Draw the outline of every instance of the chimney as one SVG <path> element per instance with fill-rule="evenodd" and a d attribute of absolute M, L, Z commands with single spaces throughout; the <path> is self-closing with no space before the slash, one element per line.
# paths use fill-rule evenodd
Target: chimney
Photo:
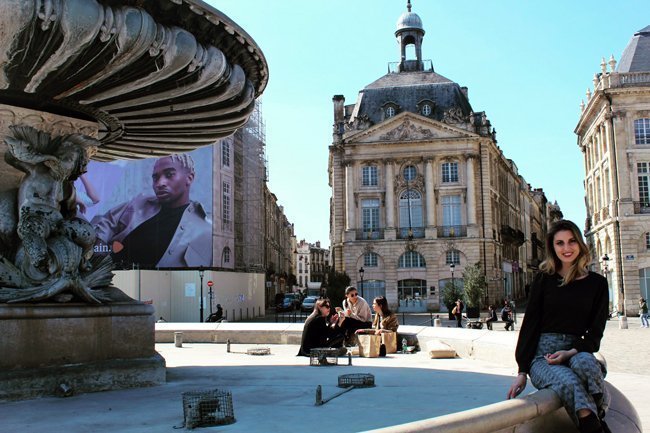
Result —
<path fill-rule="evenodd" d="M 334 95 L 333 100 L 334 114 L 333 137 L 335 142 L 339 142 L 342 137 L 344 129 L 344 122 L 345 118 L 344 113 L 344 107 L 345 99 L 343 95 Z"/>

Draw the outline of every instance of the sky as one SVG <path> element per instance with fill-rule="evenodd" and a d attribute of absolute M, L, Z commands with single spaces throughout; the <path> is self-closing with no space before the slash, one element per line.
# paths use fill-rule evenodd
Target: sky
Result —
<path fill-rule="evenodd" d="M 584 163 L 574 130 L 579 119 L 580 104 L 600 67 L 601 58 L 613 55 L 617 61 L 635 32 L 650 24 L 650 4 L 645 0 L 602 1 L 530 0 L 412 0 L 412 11 L 420 15 L 425 32 L 422 59 L 432 59 L 435 72 L 468 88 L 470 104 L 475 112 L 485 111 L 497 133 L 498 144 L 506 157 L 514 161 L 521 175 L 534 188 L 542 188 L 550 202 L 557 201 L 565 217 L 584 227 L 586 215 L 583 189 Z M 329 246 L 329 200 L 331 196 L 327 171 L 329 150 L 332 140 L 333 109 L 332 96 L 342 94 L 348 104 L 355 103 L 359 90 L 387 73 L 387 63 L 399 61 L 399 48 L 394 33 L 399 16 L 406 11 L 406 0 L 206 0 L 235 21 L 254 39 L 266 57 L 270 71 L 268 85 L 262 96 L 262 112 L 266 125 L 266 151 L 268 162 L 269 186 L 294 228 L 297 239 Z"/>

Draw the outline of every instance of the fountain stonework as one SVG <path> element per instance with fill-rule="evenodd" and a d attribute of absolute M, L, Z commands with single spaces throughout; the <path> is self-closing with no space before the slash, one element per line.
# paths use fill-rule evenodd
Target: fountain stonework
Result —
<path fill-rule="evenodd" d="M 249 35 L 223 13 L 198 0 L 2 0 L 0 8 L 0 228 L 0 400 L 154 385 L 165 382 L 165 361 L 154 349 L 154 307 L 131 299 L 112 285 L 111 258 L 98 259 L 92 254 L 96 234 L 88 222 L 78 217 L 73 181 L 84 173 L 89 159 L 104 161 L 162 156 L 189 151 L 229 135 L 245 124 L 268 80 L 268 68 L 262 52 Z"/>

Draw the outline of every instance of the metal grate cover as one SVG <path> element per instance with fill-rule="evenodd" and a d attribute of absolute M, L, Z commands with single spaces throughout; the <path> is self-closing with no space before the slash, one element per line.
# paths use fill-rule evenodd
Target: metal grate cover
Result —
<path fill-rule="evenodd" d="M 271 351 L 269 347 L 253 347 L 255 348 L 251 348 L 247 349 L 247 354 L 250 355 L 254 355 L 258 356 L 269 355 L 271 354 Z"/>
<path fill-rule="evenodd" d="M 310 366 L 332 366 L 338 364 L 338 354 L 341 349 L 335 348 L 315 348 L 310 350 Z"/>
<path fill-rule="evenodd" d="M 355 386 L 356 388 L 371 387 L 375 387 L 375 379 L 373 374 L 367 373 L 360 373 L 356 374 L 350 374 L 340 375 L 338 378 L 338 387 L 346 388 L 351 386 Z"/>
<path fill-rule="evenodd" d="M 182 397 L 185 428 L 192 429 L 196 427 L 201 427 L 231 424 L 235 422 L 234 411 L 232 403 L 232 395 L 230 391 L 226 391 L 215 389 L 211 390 L 182 392 Z"/>

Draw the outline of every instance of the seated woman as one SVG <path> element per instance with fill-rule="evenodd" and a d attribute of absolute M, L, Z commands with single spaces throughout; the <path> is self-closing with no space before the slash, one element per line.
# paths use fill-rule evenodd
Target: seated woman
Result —
<path fill-rule="evenodd" d="M 488 317 L 485 322 L 486 322 L 486 325 L 489 330 L 492 330 L 492 323 L 490 322 L 494 322 L 498 321 L 498 319 L 496 311 L 494 305 L 489 305 L 488 309 Z"/>
<path fill-rule="evenodd" d="M 342 320 L 337 314 L 333 315 L 330 314 L 331 305 L 329 299 L 320 299 L 315 302 L 313 311 L 310 316 L 306 319 L 303 329 L 301 344 L 298 356 L 310 356 L 311 349 L 316 348 L 341 348 L 341 355 L 347 351 L 343 347 L 344 336 L 341 330 L 339 321 Z"/>
<path fill-rule="evenodd" d="M 372 307 L 375 314 L 371 329 L 360 329 L 355 332 L 358 333 L 373 333 L 377 335 L 388 332 L 396 332 L 399 325 L 398 319 L 396 314 L 392 313 L 388 306 L 387 299 L 383 296 L 379 296 L 373 299 Z"/>

